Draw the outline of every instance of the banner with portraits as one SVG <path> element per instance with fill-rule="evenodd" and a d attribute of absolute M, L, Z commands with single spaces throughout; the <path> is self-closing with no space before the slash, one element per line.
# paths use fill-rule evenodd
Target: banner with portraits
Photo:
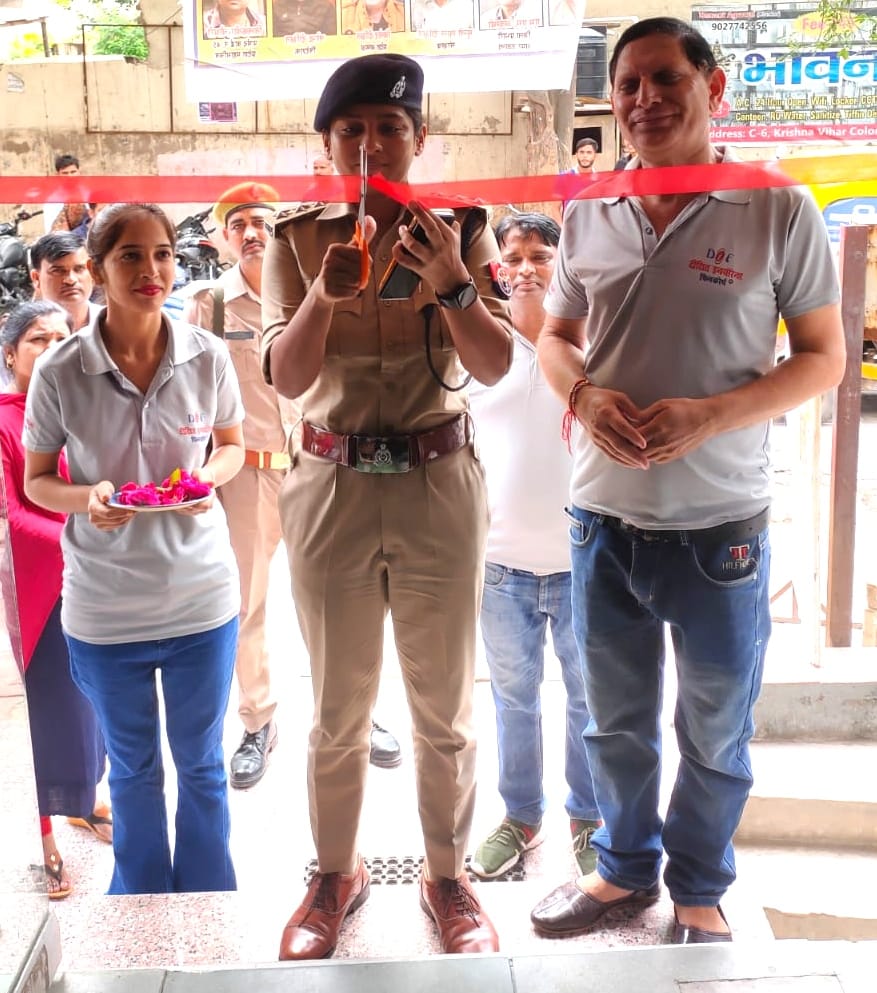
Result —
<path fill-rule="evenodd" d="M 242 101 L 317 97 L 334 68 L 350 57 L 392 51 L 417 59 L 424 68 L 426 91 L 447 93 L 531 89 L 567 89 L 570 82 L 586 0 L 183 0 L 187 97 L 190 102 Z"/>

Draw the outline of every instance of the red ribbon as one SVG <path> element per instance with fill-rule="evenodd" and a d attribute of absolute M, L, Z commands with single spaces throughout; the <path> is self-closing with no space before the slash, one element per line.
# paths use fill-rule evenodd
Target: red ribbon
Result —
<path fill-rule="evenodd" d="M 559 174 L 416 184 L 391 183 L 379 175 L 369 178 L 370 186 L 403 204 L 414 198 L 430 208 L 496 204 L 565 201 L 584 198 L 680 194 L 727 189 L 748 189 L 877 179 L 877 156 L 863 154 L 846 156 L 624 170 L 584 174 Z M 242 176 L 8 176 L 0 179 L 0 204 L 112 202 L 214 203 L 225 191 L 241 182 Z M 247 176 L 251 180 L 276 187 L 282 202 L 359 202 L 359 178 L 355 176 Z"/>

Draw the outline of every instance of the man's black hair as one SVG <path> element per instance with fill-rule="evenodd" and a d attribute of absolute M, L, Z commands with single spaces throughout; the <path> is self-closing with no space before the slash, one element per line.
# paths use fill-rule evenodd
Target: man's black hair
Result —
<path fill-rule="evenodd" d="M 708 73 L 717 68 L 717 63 L 713 50 L 704 36 L 688 22 L 673 17 L 654 17 L 635 22 L 624 31 L 615 45 L 609 64 L 609 81 L 613 84 L 618 60 L 621 53 L 628 44 L 656 34 L 664 34 L 678 39 L 689 62 L 699 71 Z"/>
<path fill-rule="evenodd" d="M 79 159 L 73 154 L 66 153 L 57 155 L 54 161 L 55 171 L 59 173 L 61 169 L 71 166 L 80 167 Z"/>
<path fill-rule="evenodd" d="M 558 246 L 560 235 L 560 226 L 553 218 L 541 213 L 511 213 L 502 218 L 495 228 L 495 235 L 500 248 L 504 246 L 505 241 L 513 231 L 519 230 L 524 238 L 535 237 L 544 244 L 554 247 Z"/>
<path fill-rule="evenodd" d="M 85 246 L 83 239 L 71 232 L 53 232 L 43 236 L 32 245 L 30 251 L 31 269 L 39 270 L 43 261 L 54 262 L 63 257 L 76 252 Z"/>

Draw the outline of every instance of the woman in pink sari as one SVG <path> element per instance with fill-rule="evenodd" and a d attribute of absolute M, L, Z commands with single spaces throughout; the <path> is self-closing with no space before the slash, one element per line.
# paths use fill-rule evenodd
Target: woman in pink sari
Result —
<path fill-rule="evenodd" d="M 47 349 L 70 334 L 73 327 L 65 310 L 48 300 L 21 303 L 8 317 L 0 330 L 4 363 L 12 380 L 0 395 L 0 454 L 2 458 L 2 486 L 0 507 L 9 527 L 2 571 L 4 606 L 13 653 L 24 675 L 33 752 L 44 859 L 43 871 L 49 898 L 62 899 L 73 891 L 52 831 L 51 814 L 67 815 L 72 823 L 88 828 L 102 841 L 112 841 L 112 823 L 104 806 L 95 807 L 95 786 L 104 774 L 106 752 L 92 707 L 71 680 L 67 648 L 60 626 L 60 600 L 62 565 L 60 537 L 65 515 L 45 511 L 28 500 L 23 490 L 24 452 L 21 441 L 26 395 L 35 361 Z"/>

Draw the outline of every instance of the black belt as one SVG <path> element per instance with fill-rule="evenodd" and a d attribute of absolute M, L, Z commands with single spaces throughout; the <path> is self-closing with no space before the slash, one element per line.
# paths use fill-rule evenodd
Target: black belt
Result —
<path fill-rule="evenodd" d="M 759 534 L 768 526 L 770 517 L 770 508 L 768 507 L 747 519 L 728 522 L 702 529 L 664 530 L 643 529 L 624 519 L 604 515 L 596 514 L 597 520 L 617 531 L 646 541 L 683 542 L 703 539 L 711 541 L 733 544 L 744 541 Z"/>

